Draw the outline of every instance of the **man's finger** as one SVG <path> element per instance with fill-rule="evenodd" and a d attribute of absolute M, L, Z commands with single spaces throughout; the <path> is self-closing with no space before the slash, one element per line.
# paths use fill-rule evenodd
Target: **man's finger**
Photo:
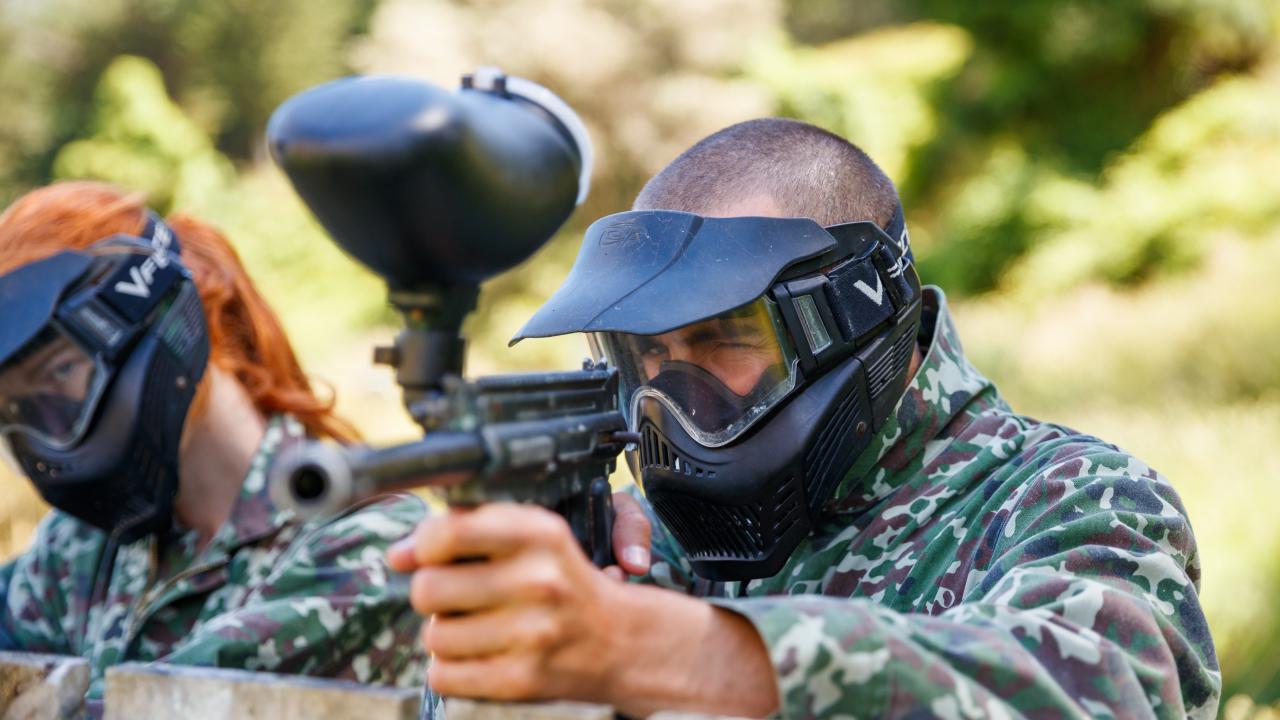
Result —
<path fill-rule="evenodd" d="M 615 515 L 612 538 L 616 559 L 623 570 L 633 575 L 642 575 L 649 571 L 652 529 L 649 519 L 636 499 L 629 494 L 620 492 L 613 495 Z"/>
<path fill-rule="evenodd" d="M 446 515 L 423 520 L 410 537 L 394 546 L 388 553 L 388 561 L 392 568 L 404 572 L 406 565 L 417 566 L 441 565 L 478 558 L 498 558 L 508 556 L 528 547 L 558 543 L 573 538 L 567 524 L 562 517 L 540 506 L 509 503 L 492 503 L 468 510 L 452 510 Z M 411 547 L 411 558 L 406 556 Z"/>
<path fill-rule="evenodd" d="M 559 630 L 554 624 L 553 616 L 526 608 L 513 608 L 508 606 L 489 611 L 447 616 L 435 615 L 423 633 L 423 645 L 434 657 L 455 660 L 480 658 L 498 654 L 524 650 L 541 651 L 554 644 L 560 639 Z"/>
<path fill-rule="evenodd" d="M 426 566 L 415 571 L 410 582 L 410 600 L 414 610 L 423 615 L 446 613 L 471 612 L 509 605 L 555 604 L 561 602 L 573 592 L 570 583 L 557 565 L 554 557 L 544 554 L 491 561 L 481 561 L 443 566 Z"/>
<path fill-rule="evenodd" d="M 434 691 L 443 696 L 466 697 L 480 699 L 515 701 L 539 699 L 546 683 L 533 670 L 531 665 L 509 655 L 500 655 L 487 658 L 460 660 L 451 660 L 447 658 L 433 658 L 428 668 L 428 682 Z"/>
<path fill-rule="evenodd" d="M 507 568 L 492 562 L 476 562 L 445 566 L 426 566 L 415 571 L 410 581 L 410 602 L 415 611 L 422 615 L 480 611 L 503 605 L 511 599 L 512 591 Z"/>

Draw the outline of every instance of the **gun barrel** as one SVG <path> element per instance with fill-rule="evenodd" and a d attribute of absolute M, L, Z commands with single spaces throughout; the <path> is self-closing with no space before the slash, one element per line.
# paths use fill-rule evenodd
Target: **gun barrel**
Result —
<path fill-rule="evenodd" d="M 485 465 L 486 453 L 482 439 L 476 433 L 458 432 L 437 432 L 417 441 L 375 450 L 362 447 L 344 447 L 331 443 L 309 442 L 287 448 L 274 463 L 269 478 L 271 498 L 277 507 L 291 509 L 303 519 L 339 513 L 354 504 L 381 494 L 417 487 L 449 487 L 467 481 Z"/>

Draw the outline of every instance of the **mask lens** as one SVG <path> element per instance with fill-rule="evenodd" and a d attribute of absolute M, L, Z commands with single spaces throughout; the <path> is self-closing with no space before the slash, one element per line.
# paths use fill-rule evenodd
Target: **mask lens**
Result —
<path fill-rule="evenodd" d="M 642 397 L 652 397 L 670 408 L 690 435 L 710 448 L 731 442 L 795 388 L 796 363 L 773 304 L 762 298 L 744 307 L 658 335 L 640 335 L 624 333 L 597 333 L 592 345 L 619 370 L 629 421 L 633 421 L 634 407 Z"/>
<path fill-rule="evenodd" d="M 28 345 L 0 366 L 0 433 L 23 432 L 52 445 L 62 447 L 68 446 L 80 439 L 102 389 L 105 374 L 97 361 L 86 353 L 76 342 L 52 326 L 42 332 Z"/>

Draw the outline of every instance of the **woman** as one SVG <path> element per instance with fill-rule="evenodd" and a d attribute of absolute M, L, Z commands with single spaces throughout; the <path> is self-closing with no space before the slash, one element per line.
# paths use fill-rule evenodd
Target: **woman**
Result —
<path fill-rule="evenodd" d="M 316 398 L 273 312 L 254 288 L 233 249 L 215 229 L 187 215 L 165 222 L 148 213 L 141 198 L 94 182 L 64 182 L 30 192 L 0 216 L 0 444 L 55 508 L 41 523 L 32 549 L 0 569 L 0 648 L 84 656 L 91 664 L 90 705 L 101 700 L 104 668 L 122 661 L 153 661 L 337 677 L 372 683 L 421 684 L 425 659 L 415 637 L 419 623 L 407 603 L 405 577 L 386 572 L 383 551 L 425 515 L 422 502 L 410 496 L 394 496 L 320 523 L 301 524 L 270 503 L 264 476 L 281 448 L 306 436 L 351 441 L 355 433 L 332 414 L 332 403 Z"/>

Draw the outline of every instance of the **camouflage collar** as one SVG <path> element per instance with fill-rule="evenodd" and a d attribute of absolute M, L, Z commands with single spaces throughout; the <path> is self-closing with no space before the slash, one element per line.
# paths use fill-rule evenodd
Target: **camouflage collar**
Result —
<path fill-rule="evenodd" d="M 836 489 L 826 509 L 833 512 L 859 512 L 875 503 L 912 478 L 923 465 L 923 452 L 927 444 L 934 440 L 976 399 L 999 401 L 994 385 L 969 363 L 965 355 L 943 291 L 934 285 L 924 288 L 924 306 L 920 341 L 927 346 L 922 362 L 899 403 L 866 450 Z"/>
<path fill-rule="evenodd" d="M 289 416 L 277 415 L 270 419 L 262 440 L 242 484 L 240 493 L 227 520 L 218 531 L 210 545 L 210 550 L 229 552 L 250 542 L 275 533 L 293 517 L 291 513 L 278 509 L 270 499 L 267 484 L 267 476 L 272 463 L 284 447 L 305 440 L 305 429 L 297 420 Z"/>
<path fill-rule="evenodd" d="M 288 416 L 275 416 L 269 422 L 261 442 L 252 460 L 228 520 L 224 522 L 205 549 L 197 553 L 197 532 L 189 529 L 174 539 L 173 544 L 161 549 L 154 534 L 121 548 L 115 562 L 111 591 L 118 597 L 139 598 L 136 602 L 129 600 L 136 610 L 124 635 L 126 649 L 140 627 L 158 610 L 182 597 L 209 592 L 226 582 L 228 561 L 238 549 L 252 542 L 275 535 L 292 519 L 292 513 L 278 510 L 270 500 L 266 480 L 271 463 L 285 444 L 299 441 L 305 436 L 301 425 Z"/>

